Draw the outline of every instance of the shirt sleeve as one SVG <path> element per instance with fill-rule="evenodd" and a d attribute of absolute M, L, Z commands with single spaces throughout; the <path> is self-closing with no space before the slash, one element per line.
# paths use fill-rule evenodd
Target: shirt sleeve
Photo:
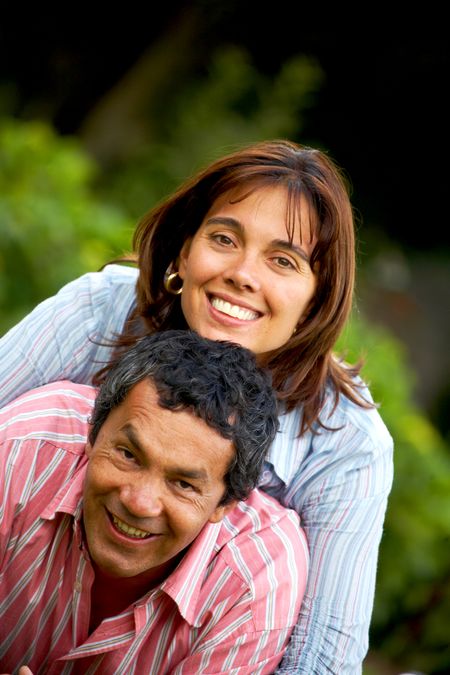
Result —
<path fill-rule="evenodd" d="M 368 633 L 373 605 L 378 553 L 387 503 L 393 477 L 392 440 L 386 430 L 375 436 L 349 425 L 345 429 L 334 432 L 339 440 L 331 450 L 327 446 L 327 432 L 315 437 L 315 462 L 304 461 L 299 478 L 291 484 L 285 500 L 299 511 L 307 538 L 311 559 L 307 586 L 297 625 L 277 673 L 356 675 L 361 672 L 363 660 L 368 649 Z"/>
<path fill-rule="evenodd" d="M 108 362 L 112 348 L 106 343 L 121 329 L 134 300 L 135 270 L 130 268 L 124 270 L 116 265 L 102 272 L 86 274 L 64 286 L 56 295 L 42 302 L 20 322 L 6 333 L 0 340 L 0 407 L 28 390 L 58 380 L 66 379 L 79 383 L 90 384 L 96 371 Z"/>

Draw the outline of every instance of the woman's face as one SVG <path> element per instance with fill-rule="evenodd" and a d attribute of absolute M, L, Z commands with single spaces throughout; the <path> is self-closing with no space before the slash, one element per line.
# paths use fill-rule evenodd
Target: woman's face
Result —
<path fill-rule="evenodd" d="M 243 199 L 238 198 L 247 191 L 226 193 L 215 202 L 205 217 L 194 237 L 185 243 L 180 253 L 179 274 L 183 281 L 181 300 L 182 310 L 190 328 L 205 337 L 216 340 L 229 340 L 241 345 L 260 355 L 280 347 L 290 339 L 310 303 L 316 288 L 316 277 L 308 263 L 316 240 L 311 239 L 307 204 L 302 205 L 302 238 L 300 234 L 300 223 L 296 215 L 294 238 L 290 245 L 286 227 L 287 192 L 283 186 L 269 186 L 255 189 Z"/>

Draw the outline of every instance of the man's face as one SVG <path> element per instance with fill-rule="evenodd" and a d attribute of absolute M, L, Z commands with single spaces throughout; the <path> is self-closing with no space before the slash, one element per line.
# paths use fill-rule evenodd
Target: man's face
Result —
<path fill-rule="evenodd" d="M 115 577 L 129 577 L 148 574 L 150 579 L 157 567 L 159 573 L 170 566 L 170 561 L 194 540 L 207 522 L 217 522 L 235 505 L 218 506 L 225 490 L 224 476 L 234 455 L 233 445 L 205 423 L 188 411 L 169 411 L 159 406 L 155 389 L 150 381 L 143 380 L 132 388 L 123 402 L 111 412 L 102 427 L 93 446 L 86 446 L 89 460 L 85 482 L 83 516 L 88 547 L 91 557 L 103 572 Z"/>

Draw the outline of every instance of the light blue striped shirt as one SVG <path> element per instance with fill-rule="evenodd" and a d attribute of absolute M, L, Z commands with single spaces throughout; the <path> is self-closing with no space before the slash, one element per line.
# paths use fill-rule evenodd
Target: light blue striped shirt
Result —
<path fill-rule="evenodd" d="M 261 487 L 285 505 L 295 509 L 300 514 L 310 549 L 311 564 L 307 587 L 298 623 L 278 673 L 358 675 L 368 647 L 368 632 L 373 605 L 377 559 L 388 495 L 391 488 L 393 471 L 392 440 L 377 410 L 360 408 L 343 396 L 333 413 L 331 395 L 320 418 L 329 426 L 340 430 L 334 432 L 321 429 L 319 434 L 306 433 L 298 438 L 301 410 L 280 416 L 280 430 L 272 447 L 262 476 Z M 111 349 L 101 343 L 121 330 L 135 299 L 136 269 L 111 264 L 103 272 L 87 274 L 63 287 L 55 296 L 44 301 L 0 340 L 0 406 L 31 388 L 62 379 L 91 384 L 93 374 L 109 360 Z"/>

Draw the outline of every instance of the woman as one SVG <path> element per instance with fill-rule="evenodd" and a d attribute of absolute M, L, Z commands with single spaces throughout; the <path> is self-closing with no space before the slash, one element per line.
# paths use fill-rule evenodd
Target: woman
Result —
<path fill-rule="evenodd" d="M 235 341 L 257 353 L 259 362 L 270 369 L 280 402 L 280 432 L 271 450 L 261 480 L 262 488 L 300 513 L 311 551 L 311 566 L 308 585 L 298 625 L 278 672 L 358 674 L 367 648 L 367 635 L 373 601 L 377 554 L 392 475 L 392 441 L 356 370 L 335 359 L 332 350 L 351 310 L 354 276 L 354 226 L 347 188 L 336 165 L 322 152 L 284 141 L 257 143 L 218 160 L 180 187 L 178 191 L 143 218 L 133 238 L 140 275 L 131 267 L 113 265 L 68 284 L 56 296 L 45 301 L 0 341 L 0 375 L 2 404 L 30 388 L 61 378 L 90 383 L 118 349 L 124 349 L 143 333 L 174 328 L 190 328 L 209 338 Z"/>

